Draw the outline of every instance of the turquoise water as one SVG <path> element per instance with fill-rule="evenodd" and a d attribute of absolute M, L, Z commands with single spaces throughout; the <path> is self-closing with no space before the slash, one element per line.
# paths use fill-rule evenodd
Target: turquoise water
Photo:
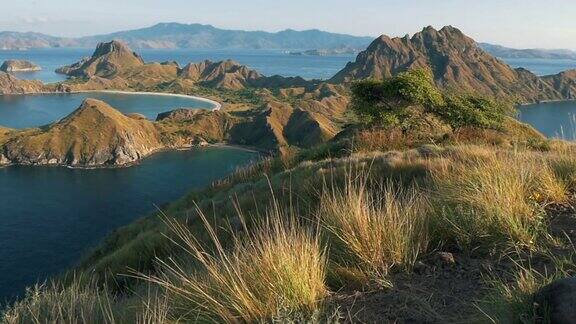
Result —
<path fill-rule="evenodd" d="M 0 168 L 0 303 L 22 293 L 24 288 L 70 267 L 85 253 L 113 230 L 132 221 L 150 211 L 157 205 L 161 205 L 179 198 L 191 189 L 203 187 L 231 172 L 237 167 L 257 158 L 255 153 L 229 148 L 207 148 L 175 152 L 163 152 L 146 159 L 139 165 L 122 169 L 78 170 L 48 167 L 15 167 Z M 0 96 L 0 125 L 16 128 L 40 126 L 64 117 L 77 108 L 84 99 L 89 97 L 103 100 L 125 113 L 138 112 L 153 120 L 158 113 L 180 107 L 199 108 L 212 108 L 211 104 L 190 98 L 152 95 L 99 93 L 84 93 L 80 94 L 67 94 Z"/>
<path fill-rule="evenodd" d="M 300 76 L 307 79 L 327 79 L 331 77 L 344 67 L 348 61 L 352 61 L 356 58 L 351 55 L 327 56 L 299 56 L 289 55 L 280 50 L 158 50 L 144 49 L 136 51 L 148 62 L 177 61 L 181 66 L 191 62 L 198 62 L 208 59 L 218 61 L 232 59 L 257 70 L 265 75 Z M 69 49 L 58 48 L 54 49 L 35 49 L 23 51 L 0 51 L 0 63 L 9 59 L 20 59 L 29 60 L 41 66 L 44 71 L 34 72 L 17 73 L 18 77 L 26 79 L 37 79 L 47 82 L 56 82 L 64 80 L 65 76 L 53 73 L 56 68 L 76 62 L 81 58 L 92 55 L 93 49 Z"/>
<path fill-rule="evenodd" d="M 519 119 L 524 122 L 528 123 L 548 137 L 553 138 L 560 138 L 568 140 L 576 140 L 576 101 L 564 101 L 560 102 L 553 102 L 536 104 L 523 106 L 519 108 Z"/>
<path fill-rule="evenodd" d="M 124 113 L 141 113 L 151 120 L 155 120 L 157 114 L 178 108 L 213 108 L 212 104 L 191 98 L 172 96 L 129 94 L 103 93 L 95 92 L 93 93 L 62 94 L 20 95 L 14 95 L 0 96 L 0 126 L 15 128 L 35 127 L 47 124 L 63 118 L 79 107 L 82 101 L 87 98 L 93 98 L 102 100 Z"/>
<path fill-rule="evenodd" d="M 0 168 L 0 303 L 23 292 L 25 287 L 74 265 L 90 248 L 95 246 L 109 233 L 120 226 L 125 225 L 155 208 L 180 197 L 193 188 L 201 188 L 231 172 L 237 167 L 257 158 L 254 153 L 232 148 L 206 148 L 162 153 L 145 159 L 139 165 L 123 169 L 106 169 L 84 170 L 49 167 L 14 167 Z"/>
<path fill-rule="evenodd" d="M 576 69 L 576 60 L 570 60 L 564 59 L 560 60 L 550 59 L 501 59 L 511 66 L 515 68 L 522 67 L 538 75 L 550 75 L 554 74 L 571 69 Z"/>

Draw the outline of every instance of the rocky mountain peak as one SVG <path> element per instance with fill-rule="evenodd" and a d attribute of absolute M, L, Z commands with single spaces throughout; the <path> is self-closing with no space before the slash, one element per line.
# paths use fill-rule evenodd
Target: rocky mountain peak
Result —
<path fill-rule="evenodd" d="M 56 70 L 61 73 L 76 77 L 91 77 L 95 76 L 107 78 L 115 76 L 118 72 L 127 68 L 144 65 L 144 60 L 138 54 L 134 52 L 125 44 L 120 41 L 114 40 L 113 41 L 99 44 L 93 54 L 90 58 L 71 65 Z"/>

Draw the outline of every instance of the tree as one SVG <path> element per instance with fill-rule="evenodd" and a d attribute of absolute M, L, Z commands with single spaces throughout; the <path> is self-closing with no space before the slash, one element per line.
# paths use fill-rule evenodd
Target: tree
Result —
<path fill-rule="evenodd" d="M 403 109 L 407 106 L 414 105 L 420 105 L 430 108 L 443 104 L 443 96 L 434 83 L 432 75 L 428 70 L 417 69 L 401 73 L 394 77 L 383 81 L 367 80 L 356 82 L 352 87 L 353 98 L 351 107 L 356 113 L 366 121 L 371 122 L 377 122 L 385 124 L 389 124 L 397 122 Z"/>
<path fill-rule="evenodd" d="M 356 82 L 352 87 L 352 100 L 351 107 L 364 122 L 381 124 L 387 126 L 398 125 L 409 116 L 405 109 L 409 106 L 422 106 L 425 113 L 432 113 L 454 128 L 469 126 L 483 128 L 500 128 L 505 116 L 511 114 L 514 110 L 513 106 L 505 102 L 496 100 L 482 95 L 467 93 L 451 93 L 443 92 L 436 87 L 432 75 L 428 70 L 416 69 L 400 73 L 396 76 L 383 81 L 367 80 Z"/>

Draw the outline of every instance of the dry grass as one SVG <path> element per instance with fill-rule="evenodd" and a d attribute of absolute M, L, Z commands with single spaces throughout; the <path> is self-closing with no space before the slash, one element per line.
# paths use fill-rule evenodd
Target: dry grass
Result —
<path fill-rule="evenodd" d="M 435 217 L 434 232 L 436 238 L 444 242 L 455 243 L 462 248 L 492 247 L 499 243 L 508 243 L 514 246 L 533 248 L 545 229 L 543 206 L 550 203 L 564 201 L 567 196 L 566 187 L 557 178 L 545 159 L 533 154 L 515 153 L 498 154 L 493 152 L 484 156 L 459 163 L 449 163 L 442 169 L 433 173 L 435 202 L 438 217 Z"/>
<path fill-rule="evenodd" d="M 540 305 L 535 302 L 535 294 L 545 286 L 557 280 L 574 276 L 576 265 L 573 252 L 563 256 L 559 256 L 548 250 L 542 255 L 550 262 L 542 269 L 537 269 L 531 264 L 516 262 L 514 272 L 510 280 L 492 276 L 486 280 L 491 292 L 482 300 L 477 305 L 487 320 L 493 323 L 550 323 L 548 305 Z"/>
<path fill-rule="evenodd" d="M 241 238 L 234 237 L 231 250 L 226 249 L 215 230 L 209 223 L 203 214 L 199 212 L 211 239 L 212 247 L 207 247 L 200 243 L 186 226 L 173 220 L 166 220 L 178 238 L 178 244 L 187 251 L 188 258 L 178 262 L 160 262 L 163 268 L 161 275 L 155 276 L 143 276 L 146 280 L 158 284 L 167 291 L 172 306 L 184 319 L 231 323 L 254 322 L 279 318 L 304 318 L 315 314 L 327 293 L 324 283 L 326 263 L 324 252 L 317 237 L 309 230 L 297 224 L 295 220 L 275 206 L 268 213 L 265 221 Z"/>
<path fill-rule="evenodd" d="M 319 210 L 319 215 L 325 237 L 329 243 L 330 259 L 334 262 L 333 267 L 344 276 L 353 275 L 361 281 L 374 281 L 387 286 L 386 276 L 393 267 L 411 268 L 419 254 L 427 249 L 427 218 L 429 211 L 426 199 L 414 190 L 401 190 L 391 184 L 377 185 L 372 189 L 367 188 L 367 181 L 363 176 L 357 177 L 348 176 L 347 182 L 342 190 L 334 186 L 322 195 Z"/>
<path fill-rule="evenodd" d="M 38 285 L 28 290 L 25 298 L 19 301 L 6 310 L 0 318 L 0 323 L 13 324 L 27 323 L 42 324 L 81 323 L 116 323 L 117 321 L 112 306 L 114 302 L 105 289 L 99 289 L 93 284 L 80 284 L 81 280 L 75 279 L 71 284 L 65 286 L 59 283 L 54 283 L 42 285 Z"/>

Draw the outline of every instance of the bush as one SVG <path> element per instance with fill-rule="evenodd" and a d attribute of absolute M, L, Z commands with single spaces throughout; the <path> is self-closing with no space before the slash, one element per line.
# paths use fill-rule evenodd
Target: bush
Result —
<path fill-rule="evenodd" d="M 445 104 L 440 106 L 434 106 L 434 112 L 454 128 L 469 126 L 481 128 L 488 128 L 499 129 L 504 121 L 505 116 L 510 115 L 513 111 L 513 107 L 503 102 L 479 95 L 467 94 L 447 94 L 443 96 Z"/>
<path fill-rule="evenodd" d="M 387 125 L 392 125 L 396 124 L 400 121 L 402 108 L 409 105 L 414 105 L 433 106 L 442 105 L 442 95 L 434 84 L 431 74 L 425 70 L 412 70 L 398 74 L 396 77 L 383 81 L 369 80 L 359 81 L 352 85 L 352 95 L 353 93 L 351 108 L 364 120 L 370 122 L 378 122 Z"/>
<path fill-rule="evenodd" d="M 377 123 L 387 126 L 395 126 L 410 116 L 409 112 L 405 111 L 406 106 L 416 105 L 424 107 L 426 112 L 434 114 L 454 128 L 458 128 L 467 126 L 474 127 L 499 129 L 504 121 L 504 117 L 511 114 L 514 110 L 511 104 L 480 95 L 472 94 L 457 94 L 444 92 L 438 89 L 434 82 L 432 74 L 428 70 L 416 69 L 401 73 L 394 77 L 383 81 L 367 80 L 356 82 L 352 87 L 352 99 L 351 108 L 367 123 Z"/>

